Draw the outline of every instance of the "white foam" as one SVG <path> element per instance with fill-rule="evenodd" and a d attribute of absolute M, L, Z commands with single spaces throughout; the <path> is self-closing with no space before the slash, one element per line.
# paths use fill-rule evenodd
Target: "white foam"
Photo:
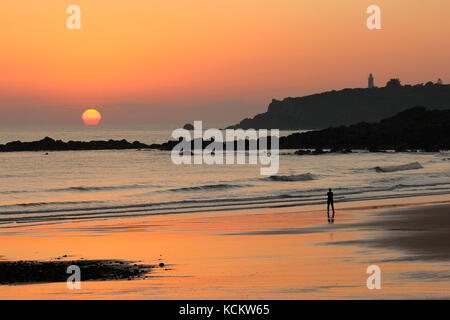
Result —
<path fill-rule="evenodd" d="M 403 164 L 405 165 L 388 166 L 380 167 L 378 166 L 374 168 L 377 172 L 393 172 L 397 171 L 414 170 L 423 168 L 423 166 L 418 162 L 412 162 L 414 163 Z"/>

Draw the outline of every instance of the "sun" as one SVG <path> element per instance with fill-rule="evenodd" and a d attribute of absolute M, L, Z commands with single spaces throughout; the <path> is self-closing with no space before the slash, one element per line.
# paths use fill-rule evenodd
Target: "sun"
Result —
<path fill-rule="evenodd" d="M 82 115 L 82 119 L 86 125 L 98 125 L 101 119 L 101 115 L 97 110 L 93 109 L 87 109 Z"/>

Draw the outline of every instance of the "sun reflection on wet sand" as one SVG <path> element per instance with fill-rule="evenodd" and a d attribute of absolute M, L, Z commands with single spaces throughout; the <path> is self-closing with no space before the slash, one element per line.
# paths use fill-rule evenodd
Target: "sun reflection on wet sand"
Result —
<path fill-rule="evenodd" d="M 219 212 L 80 222 L 30 226 L 3 229 L 0 238 L 0 252 L 4 259 L 13 260 L 50 259 L 66 254 L 71 255 L 69 259 L 123 259 L 152 264 L 165 262 L 165 268 L 152 270 L 147 279 L 119 281 L 83 281 L 81 290 L 68 290 L 65 283 L 0 286 L 0 298 L 85 299 L 250 299 L 373 298 L 411 298 L 448 297 L 450 263 L 446 260 L 429 262 L 424 260 L 418 260 L 397 248 L 365 245 L 364 241 L 382 235 L 385 229 L 370 226 L 380 220 L 380 212 L 388 207 L 402 206 L 408 203 L 447 202 L 443 197 L 420 197 L 406 200 L 398 199 L 345 204 L 345 208 L 337 209 L 335 225 L 328 225 L 322 207 L 316 206 L 251 211 Z M 371 264 L 379 264 L 382 271 L 382 290 L 368 290 L 366 286 L 366 267 Z"/>

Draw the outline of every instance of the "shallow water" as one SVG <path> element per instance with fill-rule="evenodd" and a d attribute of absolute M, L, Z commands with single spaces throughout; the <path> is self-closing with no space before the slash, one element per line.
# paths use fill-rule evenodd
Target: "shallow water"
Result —
<path fill-rule="evenodd" d="M 200 214 L 206 211 L 223 211 L 317 204 L 323 202 L 328 188 L 332 188 L 337 202 L 450 193 L 450 153 L 375 153 L 359 152 L 348 154 L 333 154 L 296 156 L 288 153 L 294 152 L 281 150 L 279 173 L 273 177 L 261 176 L 260 165 L 176 165 L 172 163 L 169 152 L 150 150 L 108 150 L 104 151 L 79 151 L 51 152 L 47 155 L 42 152 L 24 152 L 0 153 L 0 225 L 9 227 L 19 223 L 41 223 L 57 221 L 149 215 L 180 214 L 194 212 Z M 125 138 L 149 143 L 167 141 L 172 131 L 138 128 L 127 130 L 109 128 L 88 130 L 62 129 L 51 135 L 55 138 L 89 140 L 94 139 Z M 42 128 L 15 134 L 25 141 L 39 139 L 49 129 Z M 417 162 L 421 166 L 409 165 Z M 9 132 L 8 141 L 13 133 Z M 390 168 L 384 171 L 380 168 Z"/>

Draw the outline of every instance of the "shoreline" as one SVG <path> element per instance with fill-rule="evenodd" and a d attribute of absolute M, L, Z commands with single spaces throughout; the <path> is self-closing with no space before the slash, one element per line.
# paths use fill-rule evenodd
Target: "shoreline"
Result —
<path fill-rule="evenodd" d="M 44 219 L 38 216 L 30 218 L 31 222 L 10 219 L 4 222 L 0 218 L 0 230 L 17 228 L 29 226 L 63 224 L 81 222 L 129 219 L 149 218 L 159 216 L 196 215 L 207 214 L 212 212 L 216 213 L 229 214 L 235 212 L 247 211 L 254 212 L 258 210 L 267 210 L 305 208 L 325 206 L 327 201 L 314 199 L 310 202 L 304 202 L 302 197 L 272 199 L 264 202 L 248 202 L 233 204 L 216 204 L 208 205 L 203 207 L 189 206 L 170 211 L 163 209 L 154 209 L 152 204 L 131 206 L 123 215 L 99 215 L 97 216 L 69 215 Z M 335 199 L 335 205 L 346 204 L 343 210 L 351 210 L 352 204 L 357 203 L 370 201 L 381 202 L 399 202 L 393 207 L 399 207 L 410 206 L 406 201 L 409 199 L 436 197 L 440 198 L 450 194 L 448 191 L 443 191 L 433 192 L 431 191 L 427 193 L 417 194 L 398 194 L 368 197 Z M 439 200 L 434 204 L 445 203 L 450 203 L 450 200 Z M 391 209 L 391 205 L 376 205 L 376 208 L 386 207 Z M 429 202 L 425 201 L 418 204 L 423 206 Z M 359 209 L 367 209 L 360 206 Z M 375 208 L 371 206 L 366 208 Z"/>
<path fill-rule="evenodd" d="M 444 290 L 450 281 L 450 259 L 445 247 L 450 218 L 443 218 L 450 209 L 450 200 L 444 196 L 428 196 L 424 197 L 362 201 L 337 206 L 335 224 L 327 224 L 325 207 L 321 205 L 272 209 L 204 213 L 70 222 L 3 229 L 0 239 L 0 251 L 1 261 L 33 260 L 46 261 L 65 252 L 74 260 L 84 257 L 88 260 L 117 260 L 138 261 L 145 265 L 157 265 L 162 261 L 169 264 L 171 269 L 153 267 L 150 278 L 121 281 L 83 281 L 81 292 L 68 290 L 65 283 L 19 284 L 23 291 L 18 291 L 17 286 L 0 286 L 0 298 L 9 299 L 20 296 L 26 299 L 44 298 L 85 299 L 244 299 L 251 296 L 256 299 L 319 299 L 352 298 L 356 299 L 389 298 L 448 297 Z M 383 271 L 383 291 L 369 291 L 365 286 L 366 270 L 368 264 L 379 264 Z M 7 242 L 16 244 L 13 249 Z"/>

